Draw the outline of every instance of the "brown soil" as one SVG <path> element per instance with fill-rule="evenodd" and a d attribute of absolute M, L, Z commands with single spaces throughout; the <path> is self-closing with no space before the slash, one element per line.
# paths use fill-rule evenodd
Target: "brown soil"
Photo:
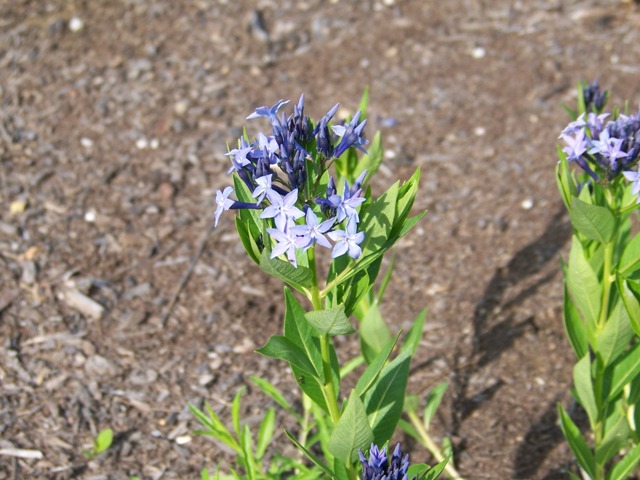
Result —
<path fill-rule="evenodd" d="M 0 478 L 197 479 L 201 468 L 228 459 L 228 453 L 207 439 L 190 435 L 196 425 L 185 404 L 207 401 L 227 419 L 230 400 L 251 375 L 266 376 L 294 400 L 297 394 L 284 364 L 262 358 L 252 351 L 282 329 L 282 285 L 265 277 L 243 252 L 228 214 L 209 235 L 215 189 L 228 185 L 226 144 L 238 138 L 246 116 L 257 106 L 306 93 L 308 112 L 317 118 L 336 102 L 353 112 L 365 85 L 370 85 L 369 133 L 381 128 L 387 151 L 386 165 L 375 181 L 376 192 L 420 166 L 424 175 L 416 208 L 431 210 L 423 222 L 399 244 L 396 271 L 383 310 L 395 330 L 407 326 L 423 307 L 430 307 L 428 330 L 410 380 L 410 391 L 423 396 L 428 388 L 445 379 L 451 385 L 434 424 L 436 436 L 451 436 L 459 469 L 468 479 L 560 479 L 576 468 L 557 426 L 556 403 L 569 407 L 572 356 L 562 328 L 560 258 L 566 251 L 571 233 L 554 182 L 556 138 L 568 119 L 559 104 L 573 104 L 575 83 L 599 77 L 617 102 L 640 99 L 640 11 L 633 3 L 601 0 L 564 1 L 282 0 L 202 0 L 0 1 L 0 378 L 0 447 L 42 451 L 42 460 L 0 455 Z M 82 452 L 101 428 L 116 431 L 114 446 L 105 454 L 89 462 Z M 255 425 L 267 400 L 249 386 L 244 416 Z M 208 238 L 204 251 L 168 317 L 172 299 L 202 240 Z M 433 461 L 418 445 L 410 444 L 413 460 Z M 272 448 L 291 452 L 287 439 L 279 433 Z M 84 23 L 79 31 L 68 28 L 74 16 Z"/>

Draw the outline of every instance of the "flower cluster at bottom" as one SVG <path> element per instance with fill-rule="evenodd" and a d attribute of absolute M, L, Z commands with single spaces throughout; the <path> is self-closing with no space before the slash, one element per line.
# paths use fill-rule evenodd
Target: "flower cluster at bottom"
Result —
<path fill-rule="evenodd" d="M 271 259 L 284 254 L 293 265 L 297 267 L 296 254 L 298 250 L 304 251 L 316 245 L 332 249 L 332 258 L 347 254 L 356 260 L 363 254 L 360 245 L 364 240 L 364 233 L 358 230 L 359 221 L 358 208 L 365 200 L 361 188 L 367 173 L 366 169 L 350 186 L 345 180 L 342 192 L 338 193 L 333 177 L 325 175 L 329 164 L 352 147 L 366 152 L 363 146 L 368 143 L 362 136 L 366 120 L 359 122 L 359 111 L 347 125 L 328 126 L 339 105 L 334 106 L 315 127 L 310 118 L 303 115 L 304 97 L 302 95 L 291 116 L 278 118 L 277 111 L 288 102 L 280 100 L 272 107 L 260 107 L 246 119 L 267 117 L 272 125 L 272 134 L 267 136 L 260 132 L 255 141 L 250 143 L 245 136 L 239 140 L 239 148 L 228 151 L 232 164 L 228 172 L 236 174 L 248 188 L 256 202 L 242 202 L 229 198 L 234 191 L 232 186 L 216 193 L 215 225 L 224 211 L 232 209 L 262 209 L 259 218 L 269 222 L 265 230 L 276 243 L 271 252 Z M 334 242 L 333 247 L 326 237 Z M 337 229 L 342 224 L 345 229 Z"/>
<path fill-rule="evenodd" d="M 363 470 L 361 480 L 408 480 L 409 454 L 403 455 L 400 449 L 400 445 L 398 442 L 389 462 L 385 446 L 381 450 L 374 444 L 371 445 L 369 452 L 369 458 L 368 460 L 363 452 L 359 450 L 359 455 Z"/>

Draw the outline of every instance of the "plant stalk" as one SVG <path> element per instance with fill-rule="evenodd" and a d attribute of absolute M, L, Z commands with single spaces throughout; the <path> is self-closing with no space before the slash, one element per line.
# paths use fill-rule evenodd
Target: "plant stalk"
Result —
<path fill-rule="evenodd" d="M 434 457 L 438 463 L 442 462 L 445 458 L 441 451 L 433 440 L 417 414 L 414 410 L 408 410 L 408 415 L 411 422 L 420 436 L 420 442 Z M 464 480 L 464 479 L 455 468 L 451 462 L 447 462 L 444 470 L 449 477 L 454 480 Z"/>

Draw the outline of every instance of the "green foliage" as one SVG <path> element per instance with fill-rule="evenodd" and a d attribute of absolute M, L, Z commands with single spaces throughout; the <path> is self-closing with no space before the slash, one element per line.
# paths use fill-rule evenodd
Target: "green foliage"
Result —
<path fill-rule="evenodd" d="M 100 431 L 94 439 L 93 442 L 93 447 L 89 450 L 84 450 L 83 452 L 86 457 L 90 458 L 94 458 L 107 450 L 111 447 L 113 440 L 113 432 L 111 428 L 107 428 Z"/>

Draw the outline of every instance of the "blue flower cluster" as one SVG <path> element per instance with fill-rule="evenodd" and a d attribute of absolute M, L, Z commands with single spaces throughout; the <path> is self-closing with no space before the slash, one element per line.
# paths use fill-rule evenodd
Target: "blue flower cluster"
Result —
<path fill-rule="evenodd" d="M 369 459 L 367 459 L 363 452 L 359 450 L 359 455 L 363 470 L 361 480 L 408 480 L 409 454 L 403 455 L 400 449 L 400 444 L 398 443 L 393 453 L 390 462 L 387 456 L 386 448 L 384 446 L 381 451 L 375 444 L 372 444 L 369 453 Z"/>
<path fill-rule="evenodd" d="M 638 183 L 638 173 L 629 169 L 637 164 L 640 157 L 640 112 L 630 116 L 621 114 L 616 119 L 605 122 L 610 113 L 598 114 L 594 112 L 583 114 L 565 128 L 560 136 L 564 141 L 566 145 L 563 149 L 569 162 L 574 161 L 596 181 L 611 181 L 622 173 L 629 180 L 634 182 L 634 193 L 640 191 Z"/>
<path fill-rule="evenodd" d="M 240 138 L 238 147 L 227 152 L 232 164 L 227 173 L 234 173 L 246 184 L 255 199 L 255 203 L 242 202 L 229 198 L 234 191 L 232 186 L 216 193 L 215 226 L 224 210 L 233 209 L 262 209 L 259 217 L 268 221 L 271 226 L 265 230 L 276 242 L 271 253 L 271 259 L 285 254 L 289 261 L 296 267 L 296 251 L 311 248 L 316 244 L 332 249 L 332 258 L 346 254 L 355 259 L 359 258 L 362 252 L 360 245 L 364 239 L 364 233 L 358 231 L 359 218 L 357 209 L 365 200 L 362 194 L 362 185 L 366 175 L 365 171 L 350 187 L 346 181 L 342 192 L 338 193 L 334 180 L 330 176 L 323 196 L 311 191 L 308 184 L 317 185 L 332 160 L 338 158 L 352 146 L 366 152 L 364 147 L 368 142 L 362 135 L 367 120 L 360 121 L 360 112 L 346 125 L 328 126 L 338 108 L 338 103 L 325 114 L 315 127 L 310 117 L 304 116 L 304 95 L 302 95 L 289 118 L 282 114 L 280 118 L 277 111 L 289 101 L 280 100 L 272 107 L 259 107 L 247 119 L 266 117 L 271 123 L 272 133 L 268 136 L 260 132 L 252 143 L 246 137 Z M 307 180 L 311 171 L 314 176 L 312 183 Z M 326 237 L 335 242 L 333 247 Z M 342 224 L 345 229 L 337 229 Z"/>

